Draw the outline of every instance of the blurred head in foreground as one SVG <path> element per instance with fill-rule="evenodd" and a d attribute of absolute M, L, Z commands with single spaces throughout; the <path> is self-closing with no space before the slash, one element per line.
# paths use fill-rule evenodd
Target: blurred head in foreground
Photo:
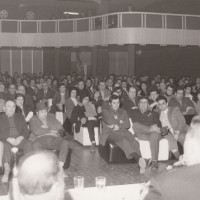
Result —
<path fill-rule="evenodd" d="M 186 137 L 184 145 L 184 154 L 185 160 L 187 165 L 191 165 L 200 164 L 200 115 L 193 117 L 190 127 L 190 129 L 187 134 Z"/>
<path fill-rule="evenodd" d="M 42 152 L 37 152 L 30 154 L 26 156 L 21 159 L 18 168 L 18 178 L 19 188 L 22 199 L 27 200 L 64 200 L 64 176 L 63 169 L 59 166 L 59 162 L 57 156 L 53 152 L 47 151 L 40 151 Z"/>

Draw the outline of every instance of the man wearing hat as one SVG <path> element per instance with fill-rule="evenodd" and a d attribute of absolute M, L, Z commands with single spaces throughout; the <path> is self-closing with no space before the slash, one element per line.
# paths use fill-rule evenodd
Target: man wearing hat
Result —
<path fill-rule="evenodd" d="M 32 147 L 34 151 L 44 149 L 59 150 L 59 161 L 61 166 L 63 166 L 68 154 L 69 146 L 69 145 L 68 141 L 60 137 L 60 133 L 63 133 L 63 129 L 61 123 L 57 120 L 53 114 L 48 113 L 47 106 L 45 102 L 39 102 L 36 106 L 36 110 L 37 114 L 30 120 L 30 129 L 31 131 L 30 140 L 32 140 Z"/>

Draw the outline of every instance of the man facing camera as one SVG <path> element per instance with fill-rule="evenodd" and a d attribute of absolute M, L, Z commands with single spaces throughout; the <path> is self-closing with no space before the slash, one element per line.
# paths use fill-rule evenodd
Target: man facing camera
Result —
<path fill-rule="evenodd" d="M 5 104 L 5 114 L 1 114 L 0 117 L 0 139 L 4 144 L 4 151 L 3 155 L 4 167 L 4 174 L 1 181 L 5 183 L 9 181 L 8 180 L 10 171 L 10 168 L 12 157 L 11 147 L 16 147 L 23 150 L 25 154 L 31 151 L 31 145 L 29 141 L 27 139 L 29 136 L 29 131 L 26 123 L 24 118 L 21 114 L 17 114 L 15 113 L 16 105 L 14 101 L 12 100 L 7 100 Z"/>
<path fill-rule="evenodd" d="M 61 124 L 55 117 L 53 114 L 48 113 L 47 109 L 47 105 L 43 102 L 39 102 L 36 106 L 37 113 L 30 121 L 30 128 L 31 132 L 30 139 L 33 141 L 32 146 L 33 150 L 37 151 L 38 150 L 44 149 L 59 150 L 59 161 L 61 166 L 64 166 L 64 163 L 67 157 L 69 148 L 69 144 L 68 141 L 60 137 L 60 134 L 63 134 L 64 131 Z"/>
<path fill-rule="evenodd" d="M 149 200 L 195 200 L 199 199 L 200 193 L 199 187 L 200 183 L 200 115 L 193 118 L 191 125 L 191 128 L 187 134 L 184 146 L 184 159 L 187 166 L 177 169 L 173 171 L 162 174 L 155 178 L 151 179 L 148 185 L 141 193 L 143 197 L 140 199 Z"/>
<path fill-rule="evenodd" d="M 138 109 L 131 110 L 128 112 L 131 119 L 133 123 L 133 130 L 135 134 L 136 137 L 140 140 L 144 140 L 149 141 L 150 145 L 151 152 L 152 158 L 152 168 L 153 170 L 158 168 L 158 164 L 157 163 L 158 159 L 159 147 L 159 142 L 161 138 L 161 128 L 160 130 L 161 124 L 159 120 L 158 115 L 158 114 L 153 111 L 149 111 L 149 105 L 148 98 L 146 97 L 140 97 L 140 99 L 138 103 Z"/>
<path fill-rule="evenodd" d="M 138 162 L 140 169 L 140 173 L 144 173 L 147 163 L 141 156 L 139 145 L 138 141 L 136 141 L 135 136 L 131 134 L 128 130 L 128 129 L 130 125 L 128 116 L 126 111 L 125 111 L 119 107 L 120 105 L 120 100 L 119 96 L 115 95 L 111 95 L 107 109 L 103 109 L 102 114 L 102 120 L 103 128 L 102 133 L 100 136 L 100 144 L 104 146 L 106 146 L 105 145 L 107 141 L 114 142 L 125 154 L 128 160 L 129 159 L 136 158 L 134 159 Z"/>
<path fill-rule="evenodd" d="M 60 167 L 58 160 L 55 154 L 49 151 L 43 151 L 41 152 L 35 152 L 30 154 L 26 156 L 21 159 L 18 168 L 18 175 L 19 191 L 16 191 L 22 199 L 27 200 L 64 200 L 64 187 L 65 189 L 64 180 L 64 175 L 62 167 Z"/>

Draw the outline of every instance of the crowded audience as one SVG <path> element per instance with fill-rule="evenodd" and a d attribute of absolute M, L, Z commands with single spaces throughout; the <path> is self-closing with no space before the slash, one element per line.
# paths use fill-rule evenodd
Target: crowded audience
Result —
<path fill-rule="evenodd" d="M 174 77 L 166 77 L 158 75 L 151 77 L 144 75 L 138 77 L 125 75 L 117 75 L 111 74 L 105 77 L 100 74 L 96 76 L 81 76 L 73 71 L 72 75 L 68 74 L 60 77 L 48 76 L 41 73 L 38 75 L 29 73 L 20 75 L 15 72 L 12 78 L 8 73 L 0 74 L 0 124 L 2 122 L 0 138 L 4 145 L 3 159 L 4 175 L 2 181 L 7 183 L 10 171 L 11 153 L 11 148 L 15 146 L 23 150 L 25 154 L 43 149 L 59 150 L 58 158 L 61 167 L 63 166 L 68 154 L 69 146 L 69 142 L 66 136 L 75 134 L 80 131 L 81 126 L 87 128 L 91 144 L 91 152 L 96 151 L 95 130 L 95 126 L 102 130 L 99 136 L 100 144 L 104 146 L 107 142 L 112 141 L 124 152 L 127 159 L 135 159 L 139 165 L 140 173 L 144 173 L 148 166 L 153 170 L 158 169 L 159 141 L 163 138 L 167 139 L 169 144 L 169 149 L 177 161 L 183 152 L 179 151 L 178 145 L 183 147 L 187 136 L 189 122 L 186 118 L 199 114 L 200 88 L 200 78 L 194 79 L 188 76 Z M 149 141 L 152 158 L 147 160 L 142 157 L 138 140 L 144 140 Z M 57 111 L 63 114 L 63 124 L 58 120 L 56 116 Z"/>

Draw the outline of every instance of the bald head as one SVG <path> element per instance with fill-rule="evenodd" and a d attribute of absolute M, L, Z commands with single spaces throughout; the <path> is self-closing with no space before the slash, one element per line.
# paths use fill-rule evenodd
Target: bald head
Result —
<path fill-rule="evenodd" d="M 26 196 L 26 195 L 34 197 L 36 195 L 42 196 L 47 194 L 49 196 L 48 200 L 53 199 L 57 200 L 58 195 L 60 200 L 63 195 L 64 198 L 64 180 L 63 171 L 59 164 L 58 160 L 56 155 L 50 151 L 43 151 L 41 152 L 33 153 L 23 158 L 20 162 L 18 169 L 18 179 L 20 191 L 21 194 Z M 55 193 L 56 194 L 51 194 L 51 193 Z"/>
<path fill-rule="evenodd" d="M 16 104 L 13 100 L 9 100 L 5 102 L 5 107 L 4 105 L 5 113 L 8 117 L 15 115 L 13 114 L 15 114 Z"/>

